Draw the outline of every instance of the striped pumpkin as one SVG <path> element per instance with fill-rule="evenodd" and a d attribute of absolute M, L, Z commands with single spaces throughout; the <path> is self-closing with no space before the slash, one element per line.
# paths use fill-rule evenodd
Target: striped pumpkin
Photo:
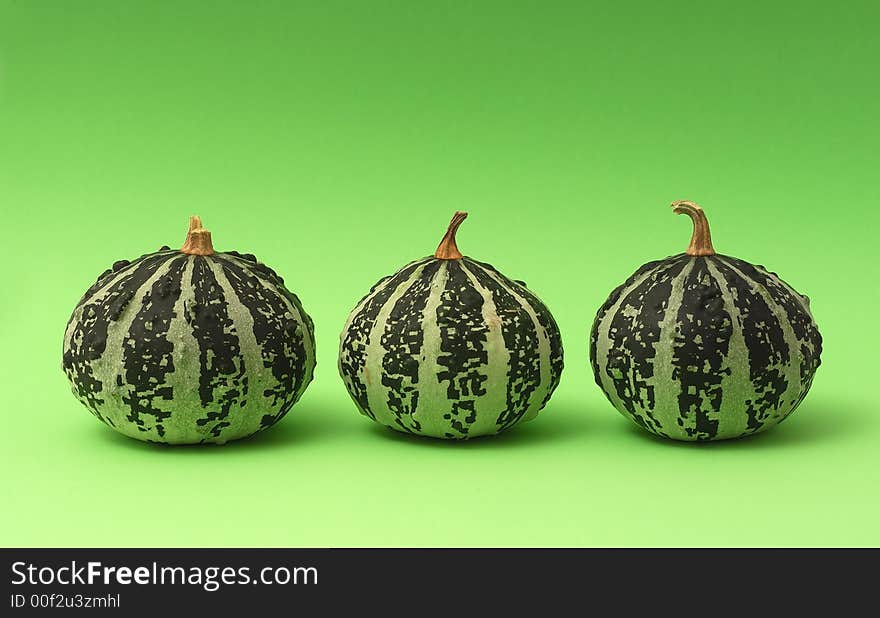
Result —
<path fill-rule="evenodd" d="M 300 397 L 311 380 L 315 364 L 313 325 L 296 296 L 287 290 L 277 274 L 248 254 L 213 252 L 209 233 L 194 216 L 182 250 L 164 248 L 131 261 L 120 261 L 104 272 L 79 301 L 68 323 L 64 339 L 62 365 L 76 397 L 99 419 L 123 434 L 144 441 L 173 444 L 222 443 L 247 436 L 277 423 Z"/>
<path fill-rule="evenodd" d="M 510 280 L 489 265 L 461 255 L 456 245 L 455 233 L 467 213 L 457 212 L 434 256 L 416 260 L 376 284 L 351 313 L 340 336 L 339 371 L 352 398 L 362 414 L 397 431 L 438 438 L 463 439 L 495 434 L 538 415 L 558 384 L 563 365 L 563 351 L 558 327 L 548 309 L 523 283 Z"/>
<path fill-rule="evenodd" d="M 810 312 L 808 299 L 765 268 L 714 252 L 705 215 L 698 205 L 681 200 L 672 204 L 674 212 L 688 214 L 694 221 L 694 232 L 688 252 L 643 265 L 624 284 L 614 290 L 598 312 L 591 331 L 590 354 L 595 380 L 616 409 L 645 429 L 664 437 L 685 441 L 730 439 L 762 432 L 786 419 L 806 396 L 820 361 L 822 339 Z"/>

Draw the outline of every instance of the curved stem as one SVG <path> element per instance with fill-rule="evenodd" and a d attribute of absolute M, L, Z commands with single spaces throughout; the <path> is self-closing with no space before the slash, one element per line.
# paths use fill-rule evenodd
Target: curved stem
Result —
<path fill-rule="evenodd" d="M 693 202 L 684 200 L 679 200 L 671 204 L 673 211 L 677 214 L 686 214 L 691 218 L 694 227 L 690 243 L 686 251 L 686 255 L 697 256 L 707 256 L 714 255 L 715 251 L 712 244 L 709 226 L 704 212 L 700 206 Z"/>
<path fill-rule="evenodd" d="M 456 211 L 443 238 L 434 254 L 435 258 L 449 260 L 461 259 L 463 257 L 456 244 L 456 233 L 460 225 L 467 218 L 467 213 L 462 211 Z"/>
<path fill-rule="evenodd" d="M 200 217 L 196 216 L 190 216 L 189 229 L 184 243 L 180 250 L 182 253 L 190 255 L 212 255 L 214 251 L 210 232 L 202 227 Z"/>

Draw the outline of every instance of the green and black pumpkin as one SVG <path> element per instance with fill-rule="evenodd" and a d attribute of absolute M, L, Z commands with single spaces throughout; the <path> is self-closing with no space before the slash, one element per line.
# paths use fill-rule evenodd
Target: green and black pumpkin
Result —
<path fill-rule="evenodd" d="M 563 366 L 563 352 L 559 330 L 547 307 L 521 282 L 510 280 L 490 265 L 462 255 L 456 246 L 455 233 L 467 214 L 457 211 L 435 255 L 417 260 L 379 281 L 352 311 L 340 336 L 339 371 L 358 409 L 369 418 L 401 432 L 447 439 L 463 439 L 495 434 L 536 416 L 547 402 L 558 383 Z"/>
<path fill-rule="evenodd" d="M 276 273 L 249 254 L 213 251 L 210 233 L 193 216 L 184 246 L 179 251 L 165 247 L 131 261 L 120 261 L 104 272 L 79 301 L 68 323 L 64 339 L 62 366 L 78 399 L 100 420 L 127 436 L 146 441 L 171 444 L 222 443 L 244 437 L 274 425 L 297 402 L 311 380 L 316 361 L 312 320 Z"/>
<path fill-rule="evenodd" d="M 714 252 L 706 216 L 699 206 L 686 200 L 672 203 L 674 213 L 690 215 L 695 228 L 687 252 L 644 265 L 612 293 L 599 310 L 591 331 L 590 354 L 595 380 L 617 410 L 647 430 L 664 437 L 689 441 L 737 438 L 764 431 L 786 419 L 806 396 L 820 361 L 822 339 L 810 312 L 809 300 L 765 268 Z"/>

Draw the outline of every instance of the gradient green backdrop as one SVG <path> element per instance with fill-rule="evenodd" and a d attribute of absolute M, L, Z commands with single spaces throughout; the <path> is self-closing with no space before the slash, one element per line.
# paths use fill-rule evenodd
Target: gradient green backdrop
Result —
<path fill-rule="evenodd" d="M 875 3 L 707 2 L 550 3 L 470 2 L 60 2 L 0 0 L 0 200 L 3 247 L 0 312 L 2 411 L 0 545 L 196 546 L 873 545 L 880 543 L 880 408 L 877 395 L 878 125 L 879 6 Z M 63 328 L 79 296 L 111 262 L 182 242 L 190 213 L 201 215 L 218 248 L 253 252 L 283 275 L 317 323 L 318 367 L 314 383 L 283 423 L 254 439 L 220 448 L 158 448 L 124 438 L 98 423 L 72 396 L 60 367 Z M 765 435 L 737 442 L 693 446 L 654 440 L 615 412 L 592 381 L 586 339 L 597 306 L 636 266 L 686 248 L 691 222 L 673 215 L 667 204 L 678 198 L 695 199 L 707 209 L 717 250 L 773 268 L 811 300 L 826 346 L 812 392 L 791 420 Z M 433 251 L 455 209 L 472 213 L 458 236 L 461 250 L 529 283 L 552 309 L 563 332 L 567 367 L 556 395 L 538 419 L 498 438 L 452 444 L 408 438 L 374 425 L 356 412 L 336 372 L 338 334 L 353 305 L 379 277 Z"/>

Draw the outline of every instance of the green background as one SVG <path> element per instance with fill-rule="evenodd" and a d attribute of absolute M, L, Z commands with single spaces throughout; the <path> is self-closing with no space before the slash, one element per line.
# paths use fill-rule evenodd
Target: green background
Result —
<path fill-rule="evenodd" d="M 877 545 L 880 541 L 880 426 L 877 381 L 878 79 L 877 3 L 703 2 L 624 3 L 396 2 L 0 2 L 0 199 L 3 235 L 0 378 L 3 382 L 0 545 L 196 546 Z M 124 438 L 98 423 L 72 396 L 60 367 L 63 328 L 79 296 L 111 262 L 182 242 L 190 213 L 201 215 L 219 250 L 251 251 L 285 277 L 317 324 L 318 365 L 315 382 L 283 423 L 252 440 L 215 448 L 158 448 Z M 644 262 L 685 250 L 691 223 L 668 209 L 672 199 L 692 199 L 706 207 L 718 251 L 768 266 L 809 297 L 826 346 L 812 392 L 792 418 L 773 432 L 739 442 L 693 445 L 655 440 L 615 412 L 592 381 L 586 339 L 595 311 L 612 289 Z M 455 209 L 471 212 L 458 237 L 462 251 L 528 283 L 552 309 L 563 333 L 567 367 L 556 395 L 538 419 L 497 438 L 457 444 L 411 439 L 374 425 L 356 412 L 336 371 L 337 336 L 350 309 L 376 280 L 434 249 Z"/>

